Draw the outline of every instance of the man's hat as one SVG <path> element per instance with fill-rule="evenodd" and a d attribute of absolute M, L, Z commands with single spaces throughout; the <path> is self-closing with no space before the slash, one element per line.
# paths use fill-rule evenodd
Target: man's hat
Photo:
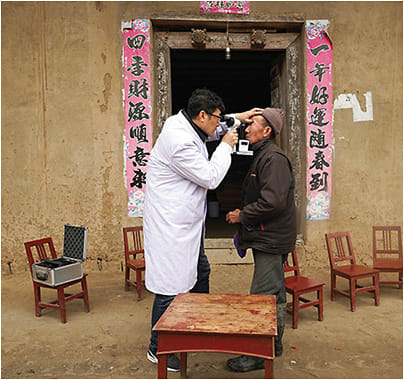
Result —
<path fill-rule="evenodd" d="M 283 126 L 284 114 L 284 113 L 283 109 L 275 108 L 269 108 L 269 107 L 264 109 L 263 113 L 263 117 L 267 120 L 273 130 L 275 135 L 279 135 L 280 132 Z"/>

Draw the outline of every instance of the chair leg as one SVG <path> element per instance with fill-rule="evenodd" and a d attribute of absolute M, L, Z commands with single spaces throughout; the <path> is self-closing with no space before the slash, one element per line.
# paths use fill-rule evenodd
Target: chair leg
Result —
<path fill-rule="evenodd" d="M 129 290 L 129 284 L 128 284 L 130 277 L 130 271 L 129 267 L 126 266 L 125 269 L 125 290 Z"/>
<path fill-rule="evenodd" d="M 380 302 L 379 295 L 379 275 L 377 272 L 373 277 L 373 282 L 375 289 L 374 293 L 375 303 L 376 306 L 379 306 Z"/>
<path fill-rule="evenodd" d="M 83 298 L 84 302 L 87 312 L 91 311 L 90 310 L 88 294 L 87 282 L 86 281 L 86 277 L 85 275 L 82 279 L 81 284 L 82 290 L 84 294 L 83 293 Z"/>
<path fill-rule="evenodd" d="M 62 323 L 66 323 L 66 309 L 64 292 L 64 288 L 62 287 L 58 287 L 57 289 L 58 295 L 58 299 L 60 311 L 60 314 Z"/>
<path fill-rule="evenodd" d="M 403 279 L 403 271 L 399 271 L 399 289 L 402 289 L 403 287 L 403 283 L 402 285 Z"/>
<path fill-rule="evenodd" d="M 322 286 L 318 289 L 317 294 L 317 296 L 319 301 L 318 310 L 318 320 L 321 321 L 323 320 L 323 288 Z"/>
<path fill-rule="evenodd" d="M 293 320 L 293 329 L 297 329 L 298 321 L 299 303 L 299 295 L 297 294 L 293 294 L 293 308 L 292 312 Z"/>
<path fill-rule="evenodd" d="M 34 292 L 35 310 L 35 315 L 36 317 L 40 317 L 41 315 L 41 310 L 39 304 L 41 300 L 41 290 L 39 286 L 37 286 L 34 282 Z"/>
<path fill-rule="evenodd" d="M 331 273 L 331 301 L 335 301 L 335 293 L 334 289 L 336 288 L 336 275 L 333 273 Z"/>
<path fill-rule="evenodd" d="M 351 306 L 351 310 L 353 313 L 356 309 L 356 280 L 354 279 L 349 279 L 349 286 L 350 296 Z"/>
<path fill-rule="evenodd" d="M 141 298 L 141 294 L 142 278 L 142 272 L 141 270 L 137 270 L 136 273 L 136 284 L 138 296 L 138 302 Z"/>

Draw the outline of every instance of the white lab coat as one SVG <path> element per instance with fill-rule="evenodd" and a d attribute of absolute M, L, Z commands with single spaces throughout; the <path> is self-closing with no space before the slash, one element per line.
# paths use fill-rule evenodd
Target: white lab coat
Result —
<path fill-rule="evenodd" d="M 152 151 L 148 164 L 144 205 L 143 226 L 146 268 L 145 273 L 146 288 L 153 293 L 165 295 L 174 295 L 188 291 L 193 288 L 197 280 L 197 265 L 201 240 L 201 236 L 206 214 L 206 195 L 208 189 L 215 189 L 224 178 L 230 166 L 232 149 L 227 143 L 221 142 L 209 161 L 206 145 L 201 139 L 183 114 L 179 113 L 167 119 Z"/>

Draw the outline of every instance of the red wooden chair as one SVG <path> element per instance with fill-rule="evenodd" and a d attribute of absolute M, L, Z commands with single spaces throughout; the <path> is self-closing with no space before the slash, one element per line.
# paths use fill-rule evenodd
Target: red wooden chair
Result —
<path fill-rule="evenodd" d="M 53 259 L 57 258 L 54 246 L 51 238 L 45 238 L 24 243 L 33 282 L 35 305 L 35 316 L 40 317 L 42 308 L 51 308 L 60 310 L 60 315 L 62 323 L 66 323 L 66 302 L 78 298 L 83 298 L 84 304 L 88 313 L 90 311 L 87 284 L 86 280 L 87 274 L 84 274 L 82 278 L 57 286 L 52 286 L 40 283 L 34 281 L 32 270 L 32 264 L 42 261 L 44 259 Z M 41 301 L 41 288 L 56 289 L 58 296 L 58 300 L 51 303 L 46 303 Z M 78 283 L 81 283 L 82 292 L 74 294 L 65 294 L 64 289 Z M 36 250 L 36 256 L 33 255 Z M 50 257 L 48 256 L 50 252 Z"/>
<path fill-rule="evenodd" d="M 373 226 L 373 267 L 381 272 L 398 272 L 398 281 L 390 280 L 392 281 L 379 281 L 380 284 L 398 284 L 400 289 L 402 289 L 403 283 L 403 266 L 401 226 Z"/>
<path fill-rule="evenodd" d="M 323 287 L 325 283 L 305 277 L 300 275 L 296 251 L 292 251 L 292 266 L 287 259 L 284 263 L 284 273 L 293 272 L 293 276 L 285 277 L 286 292 L 292 295 L 292 303 L 287 303 L 287 312 L 292 314 L 293 323 L 292 324 L 293 328 L 296 329 L 298 324 L 298 318 L 299 310 L 308 307 L 313 306 L 318 309 L 318 320 L 323 321 Z M 302 297 L 302 295 L 313 292 L 317 292 L 317 298 L 314 300 L 310 300 Z M 299 304 L 299 300 L 304 303 Z"/>
<path fill-rule="evenodd" d="M 346 297 L 350 298 L 351 306 L 351 311 L 354 312 L 356 308 L 356 293 L 363 292 L 369 291 L 374 293 L 375 306 L 379 306 L 379 280 L 378 276 L 379 272 L 377 269 L 370 268 L 366 266 L 356 264 L 354 253 L 350 236 L 348 232 L 338 232 L 325 234 L 330 264 L 331 274 L 331 300 L 335 301 L 335 292 Z M 336 288 L 336 279 L 338 275 L 349 280 L 349 292 L 341 290 Z M 364 287 L 357 284 L 357 281 L 366 278 L 371 278 L 373 282 L 373 285 Z"/>
<path fill-rule="evenodd" d="M 130 286 L 137 287 L 138 299 L 139 301 L 141 298 L 141 287 L 145 282 L 142 278 L 142 274 L 145 270 L 145 264 L 143 242 L 143 229 L 142 225 L 137 227 L 129 227 L 123 228 L 123 232 L 125 252 L 125 289 L 128 290 Z M 130 281 L 130 270 L 136 271 L 136 281 Z M 137 258 L 137 255 L 142 255 L 142 258 Z M 133 258 L 130 258 L 132 254 Z"/>

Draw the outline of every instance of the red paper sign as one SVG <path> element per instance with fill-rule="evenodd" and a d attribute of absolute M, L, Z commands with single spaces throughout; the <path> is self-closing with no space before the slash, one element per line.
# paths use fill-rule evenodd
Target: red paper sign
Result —
<path fill-rule="evenodd" d="M 200 1 L 200 12 L 207 13 L 221 13 L 242 14 L 249 14 L 250 1 Z"/>
<path fill-rule="evenodd" d="M 307 219 L 318 220 L 329 219 L 330 215 L 331 186 L 332 182 L 332 98 L 332 44 L 326 33 L 327 20 L 306 21 L 307 53 L 307 125 L 307 180 L 306 184 L 308 201 L 307 208 Z"/>
<path fill-rule="evenodd" d="M 152 148 L 152 118 L 151 77 L 150 40 L 150 20 L 137 19 L 132 21 L 132 28 L 123 30 L 124 87 L 125 117 L 125 148 L 124 146 L 126 183 L 128 198 L 128 217 L 142 217 L 148 157 Z"/>

